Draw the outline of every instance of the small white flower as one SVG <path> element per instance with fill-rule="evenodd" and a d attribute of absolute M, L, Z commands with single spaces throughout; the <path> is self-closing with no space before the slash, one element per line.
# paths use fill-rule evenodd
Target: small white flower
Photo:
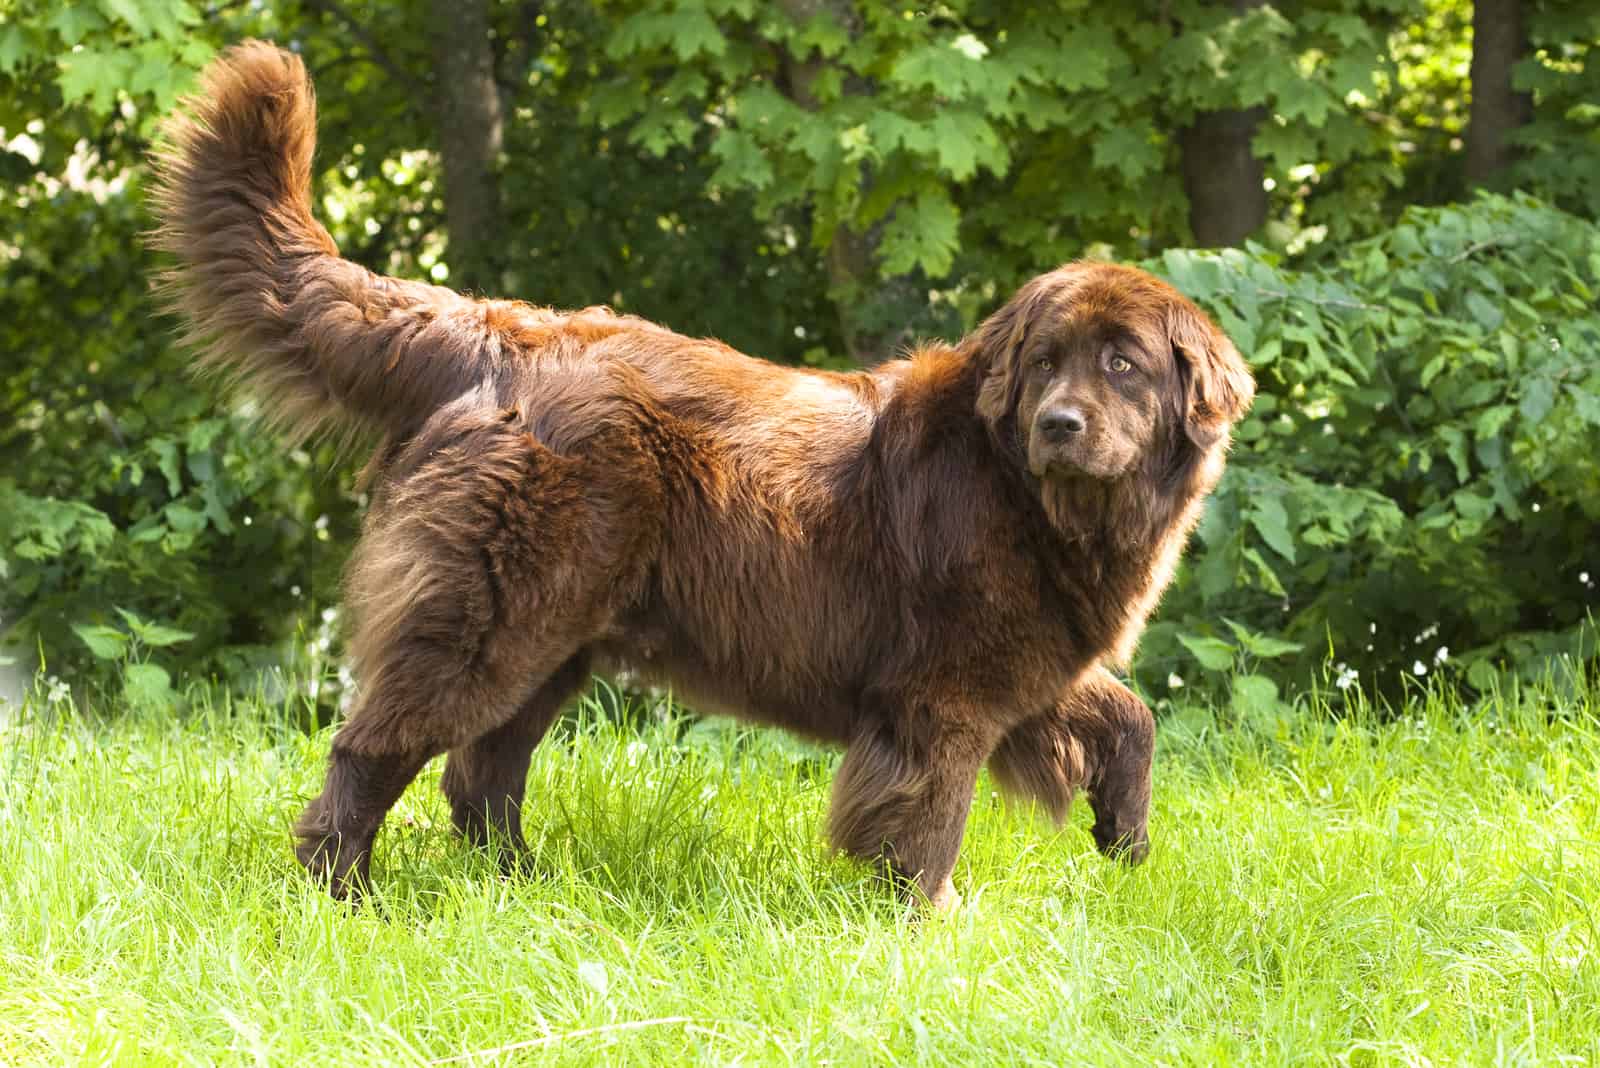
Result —
<path fill-rule="evenodd" d="M 323 624 L 332 624 L 337 617 L 337 609 L 332 607 L 324 609 L 320 614 Z"/>
<path fill-rule="evenodd" d="M 297 598 L 301 596 L 301 587 L 297 584 L 291 586 L 290 591 L 292 596 Z"/>
<path fill-rule="evenodd" d="M 1369 633 L 1374 634 L 1376 633 L 1376 623 L 1372 621 L 1369 625 Z"/>
<path fill-rule="evenodd" d="M 1541 509 L 1541 505 L 1536 502 L 1531 505 L 1531 509 L 1534 513 L 1538 513 Z"/>
<path fill-rule="evenodd" d="M 49 703 L 56 704 L 65 701 L 70 695 L 70 688 L 59 677 L 52 675 L 47 680 L 48 684 L 47 699 Z"/>
<path fill-rule="evenodd" d="M 1427 672 L 1427 667 L 1421 660 L 1416 660 L 1412 668 L 1413 674 L 1417 676 L 1424 676 Z"/>
<path fill-rule="evenodd" d="M 1434 660 L 1435 664 L 1443 664 L 1448 658 L 1448 646 L 1440 646 L 1434 655 Z"/>
<path fill-rule="evenodd" d="M 247 515 L 243 517 L 242 522 L 244 526 L 250 526 L 254 523 L 252 517 Z"/>
<path fill-rule="evenodd" d="M 1336 687 L 1341 691 L 1346 690 L 1358 680 L 1358 672 L 1342 662 L 1336 665 L 1337 676 L 1335 680 Z"/>
<path fill-rule="evenodd" d="M 1585 585 L 1590 585 L 1590 576 L 1589 572 L 1585 571 L 1579 574 L 1579 582 Z"/>
<path fill-rule="evenodd" d="M 1169 673 L 1167 684 L 1170 689 L 1181 689 L 1185 684 L 1184 680 L 1177 673 Z"/>

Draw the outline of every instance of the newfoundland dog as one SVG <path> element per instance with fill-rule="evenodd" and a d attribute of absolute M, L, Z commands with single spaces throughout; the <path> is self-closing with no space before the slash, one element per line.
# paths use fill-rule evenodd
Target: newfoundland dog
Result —
<path fill-rule="evenodd" d="M 327 428 L 381 439 L 368 468 L 373 501 L 346 580 L 358 700 L 334 740 L 325 787 L 297 824 L 299 860 L 340 897 L 365 886 L 373 838 L 388 809 L 431 756 L 448 753 L 442 784 L 461 834 L 517 850 L 529 756 L 561 706 L 594 670 L 622 668 L 673 684 L 698 706 L 770 723 L 844 747 L 828 825 L 835 847 L 882 864 L 909 895 L 939 907 L 957 900 L 951 878 L 980 767 L 1061 819 L 1077 789 L 1089 795 L 1098 847 L 1135 862 L 1146 853 L 1153 724 L 1149 709 L 1106 669 L 1126 661 L 1223 466 L 1230 428 L 1252 402 L 1252 376 L 1224 334 L 1174 289 L 1140 270 L 1078 262 L 1036 277 L 960 344 L 929 344 L 864 373 L 827 373 L 779 366 L 603 308 L 564 312 L 375 275 L 343 258 L 311 212 L 314 94 L 299 58 L 256 41 L 229 50 L 206 73 L 201 91 L 167 127 L 155 183 L 158 246 L 176 255 L 165 285 L 202 362 L 258 396 L 271 422 L 295 439 Z"/>

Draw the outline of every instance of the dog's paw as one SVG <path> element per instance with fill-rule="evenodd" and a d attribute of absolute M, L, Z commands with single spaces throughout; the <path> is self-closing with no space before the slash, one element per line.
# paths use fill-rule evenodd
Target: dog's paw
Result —
<path fill-rule="evenodd" d="M 368 851 L 362 850 L 352 857 L 353 850 L 344 844 L 340 835 L 336 834 L 302 839 L 295 849 L 296 858 L 314 882 L 323 887 L 336 901 L 360 901 L 368 887 Z"/>
<path fill-rule="evenodd" d="M 1147 829 L 1141 826 L 1134 830 L 1120 833 L 1097 822 L 1092 830 L 1097 847 L 1104 856 L 1134 867 L 1146 859 L 1150 850 L 1150 842 Z"/>

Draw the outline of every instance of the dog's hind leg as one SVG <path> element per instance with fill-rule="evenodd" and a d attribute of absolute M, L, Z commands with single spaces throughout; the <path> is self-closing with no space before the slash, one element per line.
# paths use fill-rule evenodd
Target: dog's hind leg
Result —
<path fill-rule="evenodd" d="M 499 847 L 503 865 L 513 867 L 526 848 L 521 825 L 521 808 L 532 754 L 566 700 L 588 679 L 589 657 L 581 653 L 568 660 L 526 700 L 510 721 L 450 751 L 440 787 L 450 802 L 453 823 L 466 841 L 479 847 L 494 841 Z"/>
<path fill-rule="evenodd" d="M 387 645 L 362 657 L 363 690 L 354 711 L 335 735 L 325 787 L 297 823 L 298 859 L 339 898 L 361 891 L 367 883 L 373 839 L 386 813 L 430 757 L 504 730 L 517 731 L 520 712 L 537 707 L 527 680 L 552 676 L 570 656 L 566 649 L 537 635 L 526 645 L 527 634 L 511 628 L 483 635 L 483 648 L 476 654 L 445 637 L 444 631 L 470 632 L 466 619 L 424 596 Z M 452 608 L 472 599 L 451 600 Z M 543 651 L 544 663 L 534 660 Z"/>
<path fill-rule="evenodd" d="M 297 824 L 299 860 L 341 897 L 366 883 L 372 842 L 386 811 L 429 758 L 505 730 L 511 737 L 543 728 L 560 700 L 536 698 L 590 640 L 610 610 L 609 599 L 625 558 L 590 502 L 588 473 L 576 462 L 549 452 L 505 415 L 466 412 L 429 439 L 425 461 L 401 481 L 386 487 L 351 564 L 348 601 L 356 626 L 350 649 L 361 691 L 357 707 L 335 737 L 326 787 Z M 511 768 L 490 769 L 480 799 L 492 798 L 490 779 L 504 780 L 525 767 L 525 755 Z M 477 789 L 482 768 L 450 778 Z"/>

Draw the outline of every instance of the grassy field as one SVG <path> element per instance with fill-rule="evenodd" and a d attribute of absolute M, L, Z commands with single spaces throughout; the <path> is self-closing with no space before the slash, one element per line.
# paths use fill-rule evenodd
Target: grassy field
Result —
<path fill-rule="evenodd" d="M 540 872 L 511 881 L 451 836 L 434 765 L 406 795 L 377 843 L 378 906 L 351 912 L 310 888 L 290 859 L 288 825 L 318 784 L 329 735 L 303 736 L 273 707 L 214 708 L 177 722 L 129 713 L 99 720 L 58 704 L 13 715 L 0 732 L 0 1063 L 514 1063 L 987 1064 L 1600 1063 L 1600 698 L 1557 699 L 1537 693 L 1472 709 L 1422 698 L 1385 723 L 1368 714 L 1335 723 L 1313 709 L 1288 724 L 1239 726 L 1190 708 L 1162 720 L 1150 863 L 1129 871 L 1095 855 L 1083 817 L 1059 832 L 998 801 L 983 783 L 956 880 L 966 902 L 954 913 L 911 924 L 859 868 L 827 856 L 818 840 L 834 757 L 771 733 L 655 715 L 630 728 L 579 707 L 537 753 L 525 819 Z"/>

